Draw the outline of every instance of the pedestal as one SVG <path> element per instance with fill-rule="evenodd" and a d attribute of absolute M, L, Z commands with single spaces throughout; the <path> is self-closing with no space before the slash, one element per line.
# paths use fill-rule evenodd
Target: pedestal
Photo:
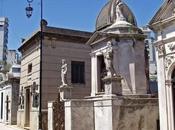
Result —
<path fill-rule="evenodd" d="M 70 99 L 71 99 L 72 96 L 71 91 L 72 87 L 68 85 L 62 85 L 59 87 L 60 97 L 60 101 L 64 101 Z"/>
<path fill-rule="evenodd" d="M 122 80 L 121 76 L 107 76 L 102 79 L 104 83 L 105 91 L 105 95 L 121 95 L 122 93 L 121 82 L 121 78 Z"/>

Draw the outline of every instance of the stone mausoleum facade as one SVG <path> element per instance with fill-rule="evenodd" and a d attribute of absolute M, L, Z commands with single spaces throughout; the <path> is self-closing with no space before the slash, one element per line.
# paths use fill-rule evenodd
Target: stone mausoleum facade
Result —
<path fill-rule="evenodd" d="M 156 35 L 156 40 L 155 42 L 156 52 L 158 81 L 159 103 L 160 123 L 160 130 L 175 130 L 175 1 L 173 0 L 165 0 L 163 4 L 152 19 L 149 24 L 151 28 L 155 33 Z"/>
<path fill-rule="evenodd" d="M 64 99 L 65 105 L 65 130 L 139 130 L 143 129 L 148 130 L 154 130 L 158 129 L 158 100 L 156 96 L 148 94 L 148 79 L 146 73 L 145 48 L 144 40 L 146 36 L 143 33 L 137 26 L 137 23 L 135 17 L 132 12 L 126 4 L 121 0 L 110 0 L 103 8 L 100 13 L 97 19 L 96 25 L 96 29 L 94 33 L 87 43 L 91 48 L 91 95 L 88 97 L 80 99 L 75 99 L 72 97 L 68 97 Z M 63 89 L 62 93 L 67 93 L 67 89 Z M 75 88 L 71 88 L 72 90 Z"/>
<path fill-rule="evenodd" d="M 65 59 L 68 65 L 68 71 L 67 75 L 68 77 L 67 82 L 73 86 L 72 94 L 73 98 L 82 98 L 90 94 L 90 83 L 91 85 L 90 76 L 91 75 L 90 70 L 91 66 L 89 52 L 90 54 L 90 47 L 85 44 L 89 39 L 92 34 L 88 32 L 86 32 L 75 30 L 66 29 L 58 28 L 47 26 L 47 21 L 43 20 L 43 31 L 42 54 L 42 61 L 41 59 L 40 36 L 41 33 L 40 30 L 37 31 L 31 36 L 24 41 L 19 49 L 22 55 L 21 64 L 20 88 L 19 97 L 20 101 L 17 116 L 17 125 L 20 127 L 32 130 L 37 130 L 39 122 L 39 101 L 40 89 L 42 86 L 42 100 L 41 99 L 42 107 L 42 118 L 43 130 L 47 130 L 47 105 L 48 101 L 55 101 L 58 97 L 58 86 L 61 85 L 60 69 L 62 59 Z M 42 83 L 41 87 L 40 84 L 40 79 Z M 42 69 L 40 67 L 42 63 Z M 42 75 L 40 75 L 41 73 L 42 70 Z"/>
<path fill-rule="evenodd" d="M 3 79 L 0 83 L 0 122 L 3 123 L 12 125 L 16 125 L 17 121 L 17 117 L 18 103 L 19 87 L 20 75 L 20 65 L 18 64 L 13 64 L 10 69 L 10 71 L 5 74 L 6 73 L 0 73 L 3 74 Z"/>

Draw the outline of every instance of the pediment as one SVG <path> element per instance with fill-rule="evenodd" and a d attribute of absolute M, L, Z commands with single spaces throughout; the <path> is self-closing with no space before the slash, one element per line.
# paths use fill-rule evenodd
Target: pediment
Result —
<path fill-rule="evenodd" d="M 167 19 L 173 17 L 171 16 L 175 16 L 175 5 L 173 1 L 174 0 L 166 0 L 157 12 L 150 22 L 149 25 L 152 25 L 156 23 Z"/>
<path fill-rule="evenodd" d="M 97 43 L 106 39 L 106 38 L 105 34 L 104 34 L 100 32 L 95 32 L 92 36 L 88 41 L 87 44 L 91 45 Z"/>

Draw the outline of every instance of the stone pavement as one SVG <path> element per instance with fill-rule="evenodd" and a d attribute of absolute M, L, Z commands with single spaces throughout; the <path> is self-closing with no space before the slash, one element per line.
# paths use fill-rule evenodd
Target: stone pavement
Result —
<path fill-rule="evenodd" d="M 24 130 L 16 127 L 17 126 L 11 125 L 7 125 L 0 123 L 0 130 Z"/>

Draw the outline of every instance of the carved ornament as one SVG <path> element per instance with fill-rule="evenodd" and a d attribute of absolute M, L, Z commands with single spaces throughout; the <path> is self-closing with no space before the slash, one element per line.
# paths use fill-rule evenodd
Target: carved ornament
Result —
<path fill-rule="evenodd" d="M 175 44 L 171 44 L 169 45 L 168 46 L 168 47 L 170 51 L 174 51 L 175 49 Z"/>
<path fill-rule="evenodd" d="M 167 56 L 165 59 L 165 68 L 168 69 L 169 67 L 173 62 L 175 58 L 175 56 Z"/>
<path fill-rule="evenodd" d="M 159 55 L 164 55 L 165 53 L 165 49 L 164 45 L 158 45 L 157 47 L 156 45 L 157 52 L 158 50 L 158 55 L 161 56 Z"/>

